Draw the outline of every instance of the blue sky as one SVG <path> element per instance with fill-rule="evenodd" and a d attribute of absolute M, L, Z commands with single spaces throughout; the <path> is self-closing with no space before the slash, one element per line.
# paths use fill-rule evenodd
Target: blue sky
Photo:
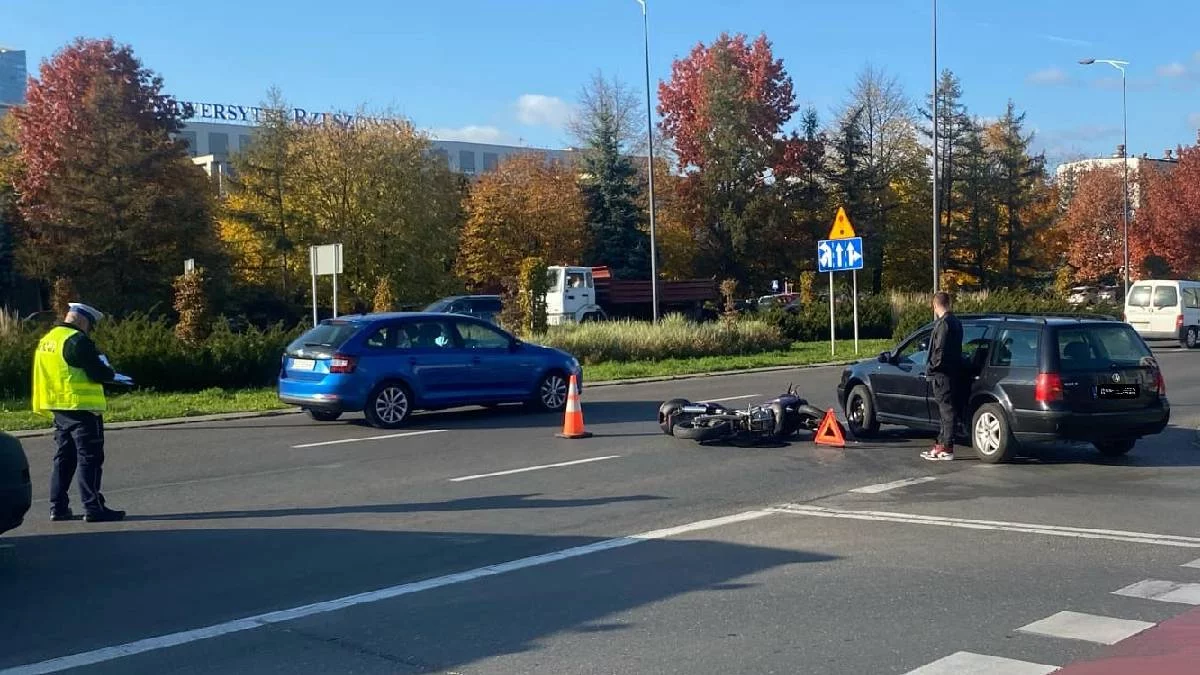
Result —
<path fill-rule="evenodd" d="M 561 126 L 582 84 L 598 69 L 643 90 L 642 18 L 636 0 L 358 0 L 354 2 L 255 0 L 233 3 L 132 0 L 0 0 L 0 45 L 27 50 L 31 69 L 75 36 L 111 36 L 132 46 L 145 63 L 165 77 L 168 91 L 181 99 L 255 105 L 270 85 L 279 86 L 291 104 L 313 110 L 391 109 L 444 138 L 552 146 L 571 143 Z M 1167 148 L 1194 142 L 1200 121 L 1200 2 L 1185 0 L 940 0 L 939 65 L 955 70 L 962 78 L 967 106 L 978 116 L 997 116 L 1011 97 L 1028 115 L 1028 123 L 1052 159 L 1112 152 L 1121 139 L 1119 72 L 1105 65 L 1079 66 L 1080 57 L 1129 60 L 1130 151 L 1158 156 Z M 913 98 L 923 99 L 930 81 L 930 0 L 650 0 L 653 81 L 669 76 L 672 60 L 723 31 L 767 34 L 793 79 L 800 104 L 814 104 L 827 122 L 864 64 L 872 63 L 897 76 Z"/>

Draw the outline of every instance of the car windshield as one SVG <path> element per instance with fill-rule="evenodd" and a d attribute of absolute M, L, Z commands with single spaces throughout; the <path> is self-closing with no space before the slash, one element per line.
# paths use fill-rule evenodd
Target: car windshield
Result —
<path fill-rule="evenodd" d="M 1137 367 L 1145 364 L 1147 359 L 1153 359 L 1151 351 L 1132 329 L 1126 324 L 1116 324 L 1109 326 L 1090 326 L 1074 328 L 1063 328 L 1058 331 L 1058 347 L 1062 371 L 1081 371 L 1110 368 L 1114 365 L 1120 367 Z"/>
<path fill-rule="evenodd" d="M 287 351 L 288 355 L 303 356 L 318 358 L 328 358 L 351 338 L 361 328 L 358 323 L 343 321 L 325 321 L 306 332 L 288 346 Z"/>
<path fill-rule="evenodd" d="M 423 311 L 434 313 L 445 313 L 452 303 L 452 299 L 441 299 L 425 307 Z"/>

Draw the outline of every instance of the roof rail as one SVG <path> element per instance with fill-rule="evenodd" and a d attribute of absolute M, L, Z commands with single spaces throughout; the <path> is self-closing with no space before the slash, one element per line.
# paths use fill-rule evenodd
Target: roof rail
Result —
<path fill-rule="evenodd" d="M 984 312 L 980 313 L 956 314 L 960 318 L 970 318 L 1021 319 L 1040 320 L 1043 324 L 1047 318 L 1074 319 L 1078 321 L 1088 320 L 1119 321 L 1119 318 L 1111 315 L 1084 313 L 1050 312 L 1027 313 L 1017 312 Z"/>

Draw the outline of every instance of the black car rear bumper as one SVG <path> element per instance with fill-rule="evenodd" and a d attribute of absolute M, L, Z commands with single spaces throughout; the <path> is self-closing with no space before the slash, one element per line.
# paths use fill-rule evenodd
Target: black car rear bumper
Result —
<path fill-rule="evenodd" d="M 1164 399 L 1161 405 L 1140 411 L 1103 413 L 1085 413 L 1062 411 L 1015 411 L 1013 433 L 1018 441 L 1027 442 L 1062 440 L 1084 441 L 1089 442 L 1094 441 L 1120 439 L 1134 439 L 1161 433 L 1170 421 L 1170 406 Z"/>

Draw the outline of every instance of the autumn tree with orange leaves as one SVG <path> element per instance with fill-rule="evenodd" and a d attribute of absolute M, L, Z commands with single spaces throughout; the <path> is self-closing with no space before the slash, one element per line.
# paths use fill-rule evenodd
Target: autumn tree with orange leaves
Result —
<path fill-rule="evenodd" d="M 695 236 L 697 274 L 762 283 L 804 253 L 789 246 L 792 221 L 781 180 L 787 179 L 781 170 L 787 141 L 782 138 L 783 127 L 797 110 L 793 84 L 764 34 L 751 41 L 744 35 L 721 34 L 712 44 L 698 44 L 687 57 L 674 61 L 670 80 L 660 84 L 658 112 L 662 115 L 661 130 L 674 147 L 679 171 L 685 173 L 679 187 L 685 221 Z"/>
<path fill-rule="evenodd" d="M 1172 169 L 1144 168 L 1139 173 L 1139 188 L 1142 202 L 1130 231 L 1131 267 L 1142 275 L 1157 276 L 1164 270 L 1174 276 L 1189 277 L 1200 269 L 1200 163 L 1200 145 L 1181 149 L 1178 162 Z"/>
<path fill-rule="evenodd" d="M 588 240 L 585 223 L 586 211 L 576 169 L 568 165 L 547 161 L 543 156 L 531 153 L 511 156 L 502 161 L 496 169 L 483 175 L 473 186 L 466 203 L 468 218 L 462 233 L 456 272 L 472 289 L 498 291 L 515 283 L 523 260 L 540 257 L 549 265 L 581 265 Z"/>
<path fill-rule="evenodd" d="M 1111 169 L 1094 169 L 1080 175 L 1069 205 L 1060 224 L 1068 243 L 1067 262 L 1075 269 L 1077 280 L 1093 282 L 1119 277 L 1122 264 L 1124 227 L 1122 217 L 1122 177 L 1119 171 Z"/>

